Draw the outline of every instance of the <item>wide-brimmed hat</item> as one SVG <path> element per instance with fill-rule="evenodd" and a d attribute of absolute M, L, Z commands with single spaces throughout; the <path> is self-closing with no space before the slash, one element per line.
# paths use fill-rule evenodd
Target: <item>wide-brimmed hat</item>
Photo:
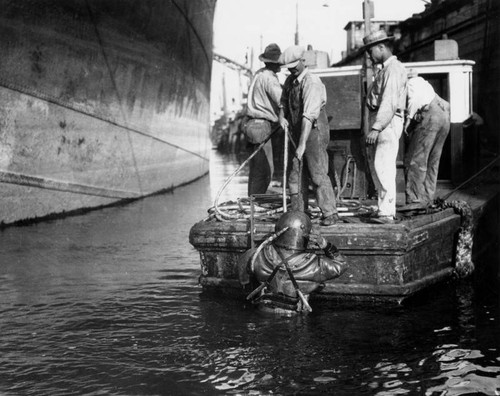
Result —
<path fill-rule="evenodd" d="M 377 30 L 379 31 L 374 31 L 369 34 L 363 38 L 364 47 L 360 48 L 364 51 L 372 47 L 373 46 L 383 42 L 390 41 L 394 40 L 394 36 L 388 36 L 385 30 Z"/>
<path fill-rule="evenodd" d="M 258 59 L 265 63 L 279 63 L 279 59 L 281 54 L 281 50 L 279 46 L 275 43 L 271 43 L 266 47 L 264 53 L 260 54 Z"/>
<path fill-rule="evenodd" d="M 280 61 L 281 67 L 286 68 L 293 68 L 297 66 L 300 60 L 304 59 L 305 48 L 301 46 L 294 45 L 294 46 L 289 47 L 281 54 Z"/>

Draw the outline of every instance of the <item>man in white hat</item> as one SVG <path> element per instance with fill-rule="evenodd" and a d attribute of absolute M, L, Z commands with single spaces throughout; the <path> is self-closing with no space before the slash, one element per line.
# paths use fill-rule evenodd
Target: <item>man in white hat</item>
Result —
<path fill-rule="evenodd" d="M 289 187 L 291 196 L 292 210 L 303 210 L 307 202 L 307 196 L 299 193 L 299 182 L 301 162 L 304 156 L 307 170 L 315 188 L 317 202 L 323 216 L 321 225 L 328 226 L 335 224 L 340 220 L 337 212 L 335 196 L 328 172 L 329 159 L 326 149 L 329 143 L 330 135 L 328 120 L 325 110 L 326 100 L 326 89 L 319 77 L 310 73 L 304 62 L 305 49 L 300 46 L 291 46 L 284 51 L 280 59 L 283 68 L 289 68 L 290 74 L 284 84 L 280 107 L 279 121 L 283 129 L 289 128 L 297 147 L 289 179 Z M 307 186 L 302 186 L 302 191 L 307 193 Z"/>
<path fill-rule="evenodd" d="M 415 203 L 428 204 L 432 202 L 435 194 L 440 160 L 443 147 L 450 130 L 450 107 L 449 103 L 436 94 L 431 84 L 417 74 L 413 68 L 408 71 L 407 116 L 405 127 L 405 131 L 409 139 L 409 143 L 405 154 L 406 198 L 406 205 Z"/>
<path fill-rule="evenodd" d="M 279 105 L 282 91 L 281 85 L 276 74 L 280 69 L 279 58 L 281 54 L 280 46 L 272 42 L 258 58 L 266 65 L 256 72 L 249 88 L 246 113 L 249 119 L 244 128 L 247 139 L 253 151 L 271 134 L 281 128 L 278 122 Z M 272 141 L 270 138 L 259 153 L 250 160 L 249 167 L 248 195 L 257 194 L 265 194 L 271 181 L 274 170 Z M 252 135 L 254 131 L 258 132 Z"/>
<path fill-rule="evenodd" d="M 382 223 L 393 223 L 396 212 L 396 162 L 399 145 L 399 140 L 402 134 L 404 123 L 404 110 L 406 106 L 406 95 L 407 73 L 401 62 L 393 55 L 391 42 L 393 37 L 387 36 L 386 31 L 380 30 L 371 33 L 363 38 L 364 44 L 364 50 L 368 52 L 373 63 L 381 65 L 381 67 L 368 91 L 366 103 L 369 114 L 369 124 L 370 130 L 365 138 L 367 145 L 367 158 L 370 170 L 378 195 L 378 208 L 376 221 Z"/>

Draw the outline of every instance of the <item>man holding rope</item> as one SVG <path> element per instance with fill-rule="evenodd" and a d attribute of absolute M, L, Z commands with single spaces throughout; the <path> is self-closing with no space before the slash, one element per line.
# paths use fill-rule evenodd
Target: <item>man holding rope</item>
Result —
<path fill-rule="evenodd" d="M 280 59 L 283 68 L 289 68 L 290 75 L 285 82 L 280 104 L 279 123 L 285 131 L 290 130 L 293 141 L 296 145 L 296 151 L 288 181 L 291 196 L 292 210 L 299 210 L 304 211 L 307 207 L 307 186 L 302 183 L 302 168 L 307 171 L 314 185 L 318 205 L 322 212 L 321 226 L 331 226 L 339 221 L 334 191 L 328 173 L 329 159 L 326 151 L 330 138 L 329 126 L 325 109 L 326 99 L 326 89 L 319 77 L 310 73 L 304 62 L 305 49 L 300 46 L 291 46 L 284 51 Z M 306 165 L 302 167 L 303 159 Z"/>
<path fill-rule="evenodd" d="M 253 78 L 248 92 L 247 113 L 247 119 L 243 129 L 249 143 L 252 147 L 252 151 L 256 150 L 263 141 L 280 128 L 278 121 L 279 104 L 282 92 L 282 88 L 276 73 L 280 71 L 279 59 L 281 51 L 278 45 L 273 43 L 267 46 L 259 58 L 266 66 L 257 71 Z M 269 139 L 260 152 L 255 155 L 250 161 L 249 168 L 248 195 L 259 194 L 265 194 L 271 181 L 274 170 L 273 159 L 272 139 Z"/>

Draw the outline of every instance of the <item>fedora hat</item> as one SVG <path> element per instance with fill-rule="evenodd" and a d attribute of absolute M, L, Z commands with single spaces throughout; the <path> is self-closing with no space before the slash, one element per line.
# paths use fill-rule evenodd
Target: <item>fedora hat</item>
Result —
<path fill-rule="evenodd" d="M 394 40 L 394 36 L 388 36 L 385 30 L 377 30 L 379 31 L 374 31 L 369 34 L 363 38 L 363 40 L 364 46 L 360 49 L 365 50 L 366 50 L 371 47 L 380 43 Z"/>
<path fill-rule="evenodd" d="M 305 48 L 301 46 L 293 45 L 295 46 L 288 47 L 282 54 L 280 58 L 280 63 L 282 68 L 293 68 L 297 66 L 300 60 L 304 59 Z"/>
<path fill-rule="evenodd" d="M 264 53 L 260 54 L 258 59 L 265 63 L 279 63 L 279 59 L 281 54 L 281 50 L 279 46 L 277 44 L 273 43 L 268 45 L 265 49 Z"/>

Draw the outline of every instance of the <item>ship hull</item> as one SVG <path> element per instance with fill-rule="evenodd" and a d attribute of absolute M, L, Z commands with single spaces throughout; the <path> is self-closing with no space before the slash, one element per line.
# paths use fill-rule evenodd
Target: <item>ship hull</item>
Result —
<path fill-rule="evenodd" d="M 135 199 L 172 188 L 193 180 L 208 172 L 210 143 L 209 138 L 209 109 L 214 1 L 191 2 L 178 0 L 174 1 L 62 1 L 50 0 L 37 2 L 27 1 L 14 2 L 1 1 L 0 30 L 0 120 L 0 222 L 4 225 L 113 204 L 122 200 Z"/>

